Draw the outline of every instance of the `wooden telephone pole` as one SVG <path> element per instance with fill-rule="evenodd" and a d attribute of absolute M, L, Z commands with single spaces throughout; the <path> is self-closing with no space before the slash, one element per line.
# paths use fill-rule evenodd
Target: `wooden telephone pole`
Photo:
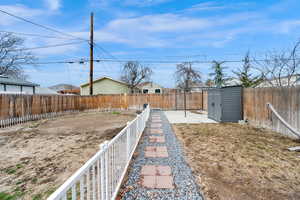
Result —
<path fill-rule="evenodd" d="M 90 68 L 89 83 L 90 86 L 89 90 L 90 88 L 89 94 L 92 95 L 93 95 L 93 59 L 94 61 L 93 55 L 94 39 L 93 35 L 94 29 L 94 15 L 92 11 L 90 18 Z"/>

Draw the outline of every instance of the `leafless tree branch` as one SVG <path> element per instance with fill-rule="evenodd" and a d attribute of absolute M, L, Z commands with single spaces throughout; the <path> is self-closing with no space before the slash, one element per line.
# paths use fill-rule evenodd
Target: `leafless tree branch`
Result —
<path fill-rule="evenodd" d="M 152 71 L 150 68 L 142 65 L 139 62 L 135 61 L 131 61 L 129 62 L 128 62 L 124 65 L 122 74 L 121 79 L 123 81 L 129 84 L 131 91 L 131 93 L 134 93 L 134 89 L 143 81 L 149 80 L 153 72 Z"/>
<path fill-rule="evenodd" d="M 24 40 L 21 38 L 13 36 L 11 33 L 0 33 L 0 75 L 9 75 L 14 77 L 25 78 L 24 72 L 22 68 L 22 64 L 30 63 L 31 62 L 36 59 L 33 56 L 30 52 L 26 51 L 20 50 L 20 47 L 23 47 Z"/>
<path fill-rule="evenodd" d="M 192 68 L 192 63 L 188 62 L 186 62 L 177 65 L 177 69 L 175 73 L 176 82 L 178 87 L 187 91 L 190 91 L 191 89 L 191 85 L 194 83 L 200 83 L 201 81 L 201 73 L 195 69 Z"/>

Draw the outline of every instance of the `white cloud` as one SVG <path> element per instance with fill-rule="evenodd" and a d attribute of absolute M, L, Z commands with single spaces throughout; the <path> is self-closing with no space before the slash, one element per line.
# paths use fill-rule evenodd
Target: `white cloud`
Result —
<path fill-rule="evenodd" d="M 231 3 L 227 2 L 225 3 L 214 1 L 207 1 L 209 2 L 205 2 L 199 3 L 194 5 L 189 8 L 183 10 L 183 12 L 189 12 L 206 11 L 212 11 L 228 9 L 238 9 L 246 7 L 248 8 L 255 4 L 252 2 L 239 2 Z"/>
<path fill-rule="evenodd" d="M 218 10 L 228 8 L 227 6 L 218 4 L 215 2 L 206 2 L 202 3 L 196 4 L 191 7 L 187 9 L 184 10 L 186 11 L 197 11 L 214 10 Z"/>
<path fill-rule="evenodd" d="M 202 29 L 206 28 L 212 24 L 208 20 L 199 18 L 193 18 L 185 17 L 173 14 L 159 14 L 157 15 L 148 15 L 140 17 L 120 19 L 115 20 L 109 23 L 107 27 L 110 30 L 122 30 L 125 32 L 131 32 L 132 30 L 139 31 L 139 33 L 150 32 L 164 32 L 185 31 L 189 31 L 197 29 Z"/>
<path fill-rule="evenodd" d="M 49 10 L 54 11 L 58 10 L 61 6 L 61 1 L 59 0 L 44 0 L 49 9 Z"/>
<path fill-rule="evenodd" d="M 261 17 L 261 16 L 256 13 L 244 12 L 246 13 L 239 13 L 225 16 L 215 17 L 208 17 L 204 18 L 200 17 L 188 17 L 183 15 L 167 13 L 165 14 L 147 15 L 138 17 L 126 18 L 121 18 L 110 21 L 104 28 L 95 32 L 96 40 L 103 42 L 120 43 L 129 45 L 135 47 L 160 47 L 183 46 L 189 44 L 189 46 L 193 46 L 201 44 L 209 45 L 214 47 L 223 45 L 228 42 L 234 40 L 235 37 L 240 34 L 251 30 L 252 29 L 243 27 L 248 26 L 250 21 L 255 21 Z"/>
<path fill-rule="evenodd" d="M 0 5 L 0 9 L 3 10 L 4 10 L 17 16 L 29 18 L 35 17 L 40 15 L 43 14 L 43 11 L 39 9 L 37 9 L 29 8 L 21 4 L 17 4 L 15 5 Z M 19 20 L 16 19 L 10 16 L 9 16 L 2 13 L 0 15 L 0 25 L 10 25 L 14 23 Z"/>
<path fill-rule="evenodd" d="M 135 6 L 143 7 L 156 5 L 164 3 L 171 1 L 173 0 L 125 0 L 124 3 L 124 5 Z"/>
<path fill-rule="evenodd" d="M 279 24 L 279 28 L 278 29 L 280 33 L 284 33 L 287 34 L 289 33 L 296 28 L 299 28 L 300 26 L 300 20 L 298 19 L 294 20 L 288 20 L 284 21 Z"/>

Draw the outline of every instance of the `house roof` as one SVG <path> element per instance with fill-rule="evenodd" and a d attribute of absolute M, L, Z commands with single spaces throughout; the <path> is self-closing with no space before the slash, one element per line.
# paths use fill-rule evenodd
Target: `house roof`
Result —
<path fill-rule="evenodd" d="M 25 86 L 38 86 L 40 85 L 31 82 L 16 78 L 8 76 L 0 75 L 0 84 L 14 85 Z"/>
<path fill-rule="evenodd" d="M 61 83 L 63 84 L 58 84 L 48 87 L 49 88 L 56 91 L 66 90 L 73 89 L 79 89 L 79 87 L 69 84 L 67 84 Z"/>
<path fill-rule="evenodd" d="M 140 88 L 149 84 L 161 87 L 162 88 L 162 86 L 160 86 L 160 85 L 150 81 L 145 81 L 147 82 L 143 82 L 137 85 L 138 88 Z M 152 87 L 152 86 L 151 85 L 151 87 Z"/>
<path fill-rule="evenodd" d="M 116 80 L 106 76 L 99 78 L 93 81 L 93 83 L 95 83 L 105 79 L 108 79 L 115 82 L 128 86 L 129 84 L 126 83 L 122 81 Z M 88 83 L 83 83 L 85 84 L 80 85 L 80 87 L 88 86 L 89 85 L 89 81 Z"/>
<path fill-rule="evenodd" d="M 38 94 L 59 94 L 57 92 L 49 88 L 37 87 L 35 93 Z"/>

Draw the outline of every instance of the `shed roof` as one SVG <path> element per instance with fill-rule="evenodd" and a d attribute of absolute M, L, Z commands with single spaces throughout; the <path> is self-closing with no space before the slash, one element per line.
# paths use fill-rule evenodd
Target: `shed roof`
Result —
<path fill-rule="evenodd" d="M 16 85 L 23 86 L 38 86 L 40 85 L 31 82 L 16 78 L 8 76 L 0 75 L 0 84 Z"/>

